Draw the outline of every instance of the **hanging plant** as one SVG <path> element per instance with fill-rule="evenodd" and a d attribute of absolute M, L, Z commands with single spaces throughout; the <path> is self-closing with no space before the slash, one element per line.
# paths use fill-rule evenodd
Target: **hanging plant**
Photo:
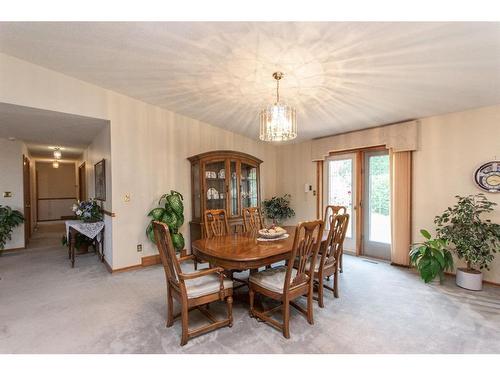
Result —
<path fill-rule="evenodd" d="M 179 252 L 184 249 L 185 243 L 184 236 L 178 231 L 184 222 L 184 214 L 183 197 L 181 193 L 171 190 L 170 194 L 165 194 L 161 196 L 158 202 L 159 207 L 155 208 L 148 213 L 148 216 L 152 218 L 146 229 L 146 234 L 153 243 L 156 243 L 154 236 L 152 222 L 155 221 L 159 221 L 168 225 L 171 236 L 173 245 L 177 252 Z"/>

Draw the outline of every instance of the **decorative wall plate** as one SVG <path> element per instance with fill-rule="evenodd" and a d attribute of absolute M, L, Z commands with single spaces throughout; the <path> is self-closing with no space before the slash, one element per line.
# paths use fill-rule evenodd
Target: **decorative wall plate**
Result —
<path fill-rule="evenodd" d="M 474 173 L 474 180 L 477 185 L 482 189 L 488 192 L 495 193 L 500 193 L 500 160 L 495 161 L 490 161 L 483 164 L 476 169 Z"/>

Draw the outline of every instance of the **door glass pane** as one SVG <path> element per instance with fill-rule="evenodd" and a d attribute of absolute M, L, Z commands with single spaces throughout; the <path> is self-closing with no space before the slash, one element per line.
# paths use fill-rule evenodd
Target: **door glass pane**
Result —
<path fill-rule="evenodd" d="M 231 204 L 231 215 L 233 216 L 237 216 L 238 214 L 238 193 L 237 178 L 236 165 L 236 161 L 230 161 L 230 182 Z"/>
<path fill-rule="evenodd" d="M 328 177 L 329 175 L 328 188 L 328 205 L 339 205 L 347 207 L 347 212 L 352 219 L 353 215 L 353 197 L 352 193 L 353 187 L 353 163 L 352 159 L 344 159 L 340 160 L 330 160 L 328 166 L 329 170 Z M 353 220 L 349 220 L 346 237 L 351 238 L 353 236 L 351 223 Z"/>
<path fill-rule="evenodd" d="M 241 162 L 241 189 L 240 194 L 241 196 L 242 208 L 249 207 L 253 207 L 257 206 L 257 171 L 256 167 L 251 166 Z"/>
<path fill-rule="evenodd" d="M 216 161 L 218 162 L 206 163 L 205 166 L 205 183 L 206 189 L 205 193 L 206 195 L 207 209 L 225 209 L 226 205 L 225 198 L 226 200 L 225 181 L 225 161 Z"/>
<path fill-rule="evenodd" d="M 390 189 L 389 166 L 389 155 L 369 156 L 369 197 L 368 201 L 369 205 L 369 240 L 372 241 L 390 244 L 391 240 L 390 215 Z"/>

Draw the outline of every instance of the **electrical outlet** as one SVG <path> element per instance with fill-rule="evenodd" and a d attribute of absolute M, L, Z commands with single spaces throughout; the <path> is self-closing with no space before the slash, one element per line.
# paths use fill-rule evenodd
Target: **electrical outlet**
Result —
<path fill-rule="evenodd" d="M 137 252 L 142 252 L 142 244 L 138 244 L 137 247 Z"/>
<path fill-rule="evenodd" d="M 129 193 L 128 193 L 124 195 L 124 202 L 130 202 L 131 198 Z"/>
<path fill-rule="evenodd" d="M 12 192 L 7 191 L 3 193 L 3 197 L 5 198 L 9 198 L 12 197 Z"/>

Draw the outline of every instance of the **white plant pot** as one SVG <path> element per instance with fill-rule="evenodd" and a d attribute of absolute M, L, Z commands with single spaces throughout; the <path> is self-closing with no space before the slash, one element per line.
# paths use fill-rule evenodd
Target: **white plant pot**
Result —
<path fill-rule="evenodd" d="M 464 268 L 458 268 L 456 274 L 456 284 L 460 287 L 465 289 L 478 291 L 482 290 L 482 286 L 483 276 L 482 272 L 474 270 L 468 270 Z"/>

